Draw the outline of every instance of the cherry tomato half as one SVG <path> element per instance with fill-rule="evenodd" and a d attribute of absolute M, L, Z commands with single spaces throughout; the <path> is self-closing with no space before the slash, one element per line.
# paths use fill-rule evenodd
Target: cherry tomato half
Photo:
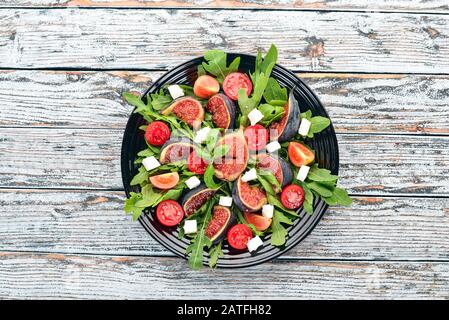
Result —
<path fill-rule="evenodd" d="M 236 225 L 235 225 L 228 231 L 227 236 L 228 242 L 231 247 L 238 250 L 242 250 L 246 248 L 249 240 L 252 239 L 252 232 L 250 228 L 246 225 L 242 224 L 238 224 Z"/>
<path fill-rule="evenodd" d="M 189 156 L 188 159 L 188 167 L 191 172 L 198 174 L 204 174 L 207 168 L 208 164 L 205 160 L 198 155 L 195 151 L 192 151 Z"/>
<path fill-rule="evenodd" d="M 174 226 L 180 223 L 184 216 L 184 212 L 180 204 L 173 200 L 165 200 L 158 204 L 156 211 L 156 215 L 159 222 L 165 226 L 170 226 L 168 227 Z"/>
<path fill-rule="evenodd" d="M 253 85 L 250 79 L 246 74 L 238 72 L 234 72 L 227 75 L 223 82 L 223 90 L 228 97 L 233 100 L 238 100 L 238 93 L 239 89 L 244 88 L 248 96 L 252 93 Z"/>
<path fill-rule="evenodd" d="M 248 148 L 252 151 L 258 151 L 262 149 L 266 146 L 267 143 L 269 138 L 268 136 L 268 132 L 262 125 L 258 124 L 255 124 L 257 125 L 247 127 L 244 132 L 244 135 L 246 139 L 248 144 Z"/>
<path fill-rule="evenodd" d="M 285 208 L 290 209 L 297 209 L 302 206 L 302 205 L 304 201 L 304 191 L 302 187 L 294 184 L 293 184 L 286 186 L 283 190 L 281 194 L 281 201 Z"/>
<path fill-rule="evenodd" d="M 145 134 L 145 138 L 147 142 L 151 145 L 156 146 L 162 146 L 170 137 L 171 133 L 169 127 L 164 122 L 160 121 L 154 121 L 148 125 Z"/>

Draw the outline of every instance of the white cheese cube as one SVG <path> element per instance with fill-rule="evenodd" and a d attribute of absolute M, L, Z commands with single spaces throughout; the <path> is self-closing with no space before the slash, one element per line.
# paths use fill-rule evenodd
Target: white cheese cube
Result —
<path fill-rule="evenodd" d="M 258 109 L 254 108 L 250 113 L 249 111 L 248 117 L 250 121 L 252 126 L 253 126 L 259 122 L 259 121 L 263 119 L 264 116 L 263 115 Z"/>
<path fill-rule="evenodd" d="M 233 200 L 232 197 L 224 196 L 220 196 L 219 201 L 219 205 L 227 207 L 231 207 L 232 205 Z"/>
<path fill-rule="evenodd" d="M 195 136 L 194 141 L 195 143 L 200 144 L 204 142 L 207 138 L 211 130 L 211 128 L 209 127 L 204 127 L 197 131 Z"/>
<path fill-rule="evenodd" d="M 270 219 L 273 217 L 274 207 L 273 205 L 267 204 L 262 206 L 262 215 L 267 218 Z"/>
<path fill-rule="evenodd" d="M 149 157 L 148 157 L 142 160 L 142 163 L 147 171 L 153 170 L 161 165 L 159 161 L 153 156 Z"/>
<path fill-rule="evenodd" d="M 263 243 L 259 236 L 257 236 L 248 241 L 247 246 L 249 252 L 252 252 L 257 250 Z"/>
<path fill-rule="evenodd" d="M 197 176 L 193 176 L 191 177 L 185 181 L 185 183 L 189 189 L 193 189 L 200 185 L 201 181 L 199 180 Z"/>
<path fill-rule="evenodd" d="M 305 118 L 301 120 L 300 126 L 298 132 L 298 133 L 303 136 L 307 136 L 311 126 L 311 122 Z"/>
<path fill-rule="evenodd" d="M 185 234 L 189 234 L 196 233 L 197 231 L 197 221 L 195 220 L 186 220 L 184 223 L 184 230 Z"/>
<path fill-rule="evenodd" d="M 178 85 L 171 85 L 167 88 L 169 92 L 173 99 L 184 96 L 184 92 L 182 88 Z"/>
<path fill-rule="evenodd" d="M 249 170 L 242 176 L 241 180 L 244 182 L 246 182 L 257 179 L 257 173 L 255 168 L 253 168 Z"/>
<path fill-rule="evenodd" d="M 281 147 L 281 146 L 278 141 L 273 141 L 269 143 L 266 146 L 267 151 L 270 153 L 274 152 L 282 148 Z"/>
<path fill-rule="evenodd" d="M 304 182 L 307 176 L 310 169 L 310 167 L 305 165 L 302 165 L 299 170 L 297 175 L 297 179 L 300 181 Z"/>

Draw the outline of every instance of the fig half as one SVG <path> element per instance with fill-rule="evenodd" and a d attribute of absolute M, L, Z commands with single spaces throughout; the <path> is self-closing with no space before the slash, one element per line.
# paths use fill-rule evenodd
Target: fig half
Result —
<path fill-rule="evenodd" d="M 224 145 L 230 146 L 227 153 L 224 157 L 216 159 L 213 164 L 215 171 L 215 176 L 220 179 L 228 181 L 233 181 L 239 177 L 240 175 L 246 168 L 249 156 L 248 146 L 245 138 L 241 130 L 226 135 L 217 142 L 217 146 Z"/>
<path fill-rule="evenodd" d="M 284 108 L 284 113 L 282 118 L 279 122 L 275 122 L 270 125 L 270 140 L 277 140 L 280 142 L 289 141 L 295 136 L 298 131 L 300 123 L 300 110 L 299 105 L 293 94 L 293 89 L 289 95 L 288 101 Z"/>
<path fill-rule="evenodd" d="M 252 212 L 259 211 L 267 202 L 267 198 L 266 194 L 264 190 L 256 186 L 252 186 L 248 183 L 241 180 L 241 176 L 235 183 L 233 187 L 232 194 L 233 200 L 237 207 L 243 211 L 247 211 Z"/>
<path fill-rule="evenodd" d="M 200 101 L 192 97 L 188 96 L 186 96 L 176 99 L 169 105 L 160 112 L 164 115 L 174 114 L 178 118 L 186 123 L 190 126 L 194 128 L 200 128 L 201 124 L 204 119 L 204 109 Z"/>
<path fill-rule="evenodd" d="M 214 244 L 219 242 L 224 239 L 225 236 L 230 227 L 235 224 L 236 218 L 233 212 L 229 208 L 217 205 L 213 209 L 213 215 L 205 230 L 206 235 Z"/>
<path fill-rule="evenodd" d="M 206 107 L 207 111 L 212 114 L 212 121 L 216 127 L 225 129 L 229 129 L 234 127 L 235 116 L 235 112 L 236 108 L 234 102 L 225 95 L 220 93 L 211 97 L 208 101 Z"/>
<path fill-rule="evenodd" d="M 160 158 L 159 160 L 161 164 L 171 163 L 179 161 L 183 161 L 187 160 L 193 148 L 193 142 L 187 139 L 177 138 L 172 138 L 168 141 L 161 147 Z"/>
<path fill-rule="evenodd" d="M 197 210 L 205 203 L 215 194 L 216 190 L 208 188 L 203 183 L 199 186 L 189 191 L 182 197 L 181 202 L 184 211 L 186 216 L 190 216 L 192 214 Z"/>

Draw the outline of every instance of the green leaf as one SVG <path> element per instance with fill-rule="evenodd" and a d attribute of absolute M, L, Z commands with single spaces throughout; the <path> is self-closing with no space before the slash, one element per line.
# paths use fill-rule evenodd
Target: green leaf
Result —
<path fill-rule="evenodd" d="M 282 188 L 280 184 L 272 172 L 267 170 L 260 170 L 259 173 L 261 176 L 273 186 L 274 186 L 275 190 L 281 190 Z"/>
<path fill-rule="evenodd" d="M 218 82 L 222 83 L 224 79 L 229 73 L 237 71 L 240 63 L 240 57 L 235 58 L 227 68 L 227 56 L 225 52 L 221 50 L 209 50 L 204 55 L 206 62 L 203 62 L 202 65 L 203 69 L 216 77 Z M 202 72 L 202 69 L 198 69 L 199 72 Z"/>
<path fill-rule="evenodd" d="M 138 172 L 133 178 L 130 183 L 131 186 L 138 185 L 145 181 L 148 181 L 149 175 L 149 174 L 143 166 L 141 166 L 138 170 Z"/>
<path fill-rule="evenodd" d="M 212 164 L 213 163 L 210 163 L 207 168 L 204 174 L 204 181 L 207 187 L 213 189 L 218 189 L 221 185 L 222 184 L 217 184 L 214 180 L 214 172 L 215 170 Z"/>
<path fill-rule="evenodd" d="M 327 128 L 330 124 L 331 123 L 329 119 L 325 117 L 320 116 L 316 116 L 311 118 L 311 124 L 308 135 L 309 138 L 313 138 L 314 134 L 318 133 L 322 131 Z"/>
<path fill-rule="evenodd" d="M 330 197 L 324 198 L 323 199 L 327 204 L 331 205 L 335 205 L 340 204 L 338 205 L 348 206 L 352 204 L 352 200 L 348 195 L 347 191 L 341 188 L 336 187 L 333 191 L 333 193 Z"/>
<path fill-rule="evenodd" d="M 140 207 L 137 207 L 135 204 L 141 199 L 142 195 L 139 193 L 130 192 L 130 198 L 129 198 L 125 200 L 124 211 L 127 213 L 132 214 L 132 217 L 134 221 L 138 219 L 142 213 L 144 208 Z"/>
<path fill-rule="evenodd" d="M 141 100 L 141 98 L 129 92 L 127 92 L 123 94 L 123 97 L 127 102 L 128 103 L 136 107 L 137 108 L 135 112 L 139 112 L 143 111 L 147 109 L 147 105 Z"/>
<path fill-rule="evenodd" d="M 316 192 L 322 197 L 331 197 L 332 195 L 332 190 L 330 190 L 325 186 L 317 182 L 313 181 L 314 182 L 308 182 L 307 185 L 310 189 L 315 191 Z"/>
<path fill-rule="evenodd" d="M 166 94 L 161 90 L 160 89 L 159 93 L 154 93 L 149 95 L 149 101 L 148 101 L 151 105 L 153 109 L 158 111 L 163 109 L 164 108 L 173 101 L 172 97 L 170 95 Z"/>
<path fill-rule="evenodd" d="M 228 153 L 229 149 L 229 145 L 220 145 L 216 147 L 213 152 L 213 158 L 214 160 L 225 156 Z"/>
<path fill-rule="evenodd" d="M 298 214 L 294 211 L 288 209 L 284 207 L 277 197 L 271 194 L 267 194 L 268 203 L 276 207 L 282 211 L 296 217 L 298 217 Z"/>
<path fill-rule="evenodd" d="M 272 233 L 271 238 L 271 244 L 274 246 L 281 246 L 285 244 L 288 233 L 286 229 L 283 225 L 284 224 L 292 225 L 292 221 L 285 216 L 281 211 L 275 210 L 274 213 L 271 228 Z"/>
<path fill-rule="evenodd" d="M 273 195 L 275 194 L 275 190 L 274 192 L 272 185 L 266 180 L 265 180 L 263 176 L 259 175 L 258 174 L 257 178 L 260 183 L 267 193 Z"/>
<path fill-rule="evenodd" d="M 282 107 L 286 103 L 288 98 L 287 89 L 285 88 L 281 88 L 277 80 L 272 77 L 270 77 L 267 84 L 266 88 L 263 94 L 264 99 L 269 103 L 273 101 L 281 101 L 276 103 L 278 103 L 283 102 Z"/>
<path fill-rule="evenodd" d="M 312 214 L 313 212 L 313 206 L 314 196 L 312 192 L 309 188 L 306 183 L 302 182 L 300 182 L 300 184 L 304 191 L 305 196 L 303 205 L 304 209 L 308 214 Z"/>
<path fill-rule="evenodd" d="M 307 179 L 310 180 L 320 182 L 332 181 L 336 181 L 338 178 L 338 176 L 331 174 L 331 171 L 327 169 L 320 168 L 319 169 L 317 164 L 313 164 L 315 165 L 312 165 L 307 176 Z"/>
<path fill-rule="evenodd" d="M 206 72 L 203 66 L 202 65 L 198 65 L 197 72 L 198 77 L 204 75 L 206 75 Z"/>
<path fill-rule="evenodd" d="M 210 268 L 214 268 L 216 266 L 218 259 L 224 257 L 224 255 L 222 251 L 222 242 L 219 242 L 219 243 L 211 247 L 211 248 L 209 251 L 209 266 Z"/>
<path fill-rule="evenodd" d="M 281 120 L 284 113 L 284 109 L 283 106 L 281 107 L 265 103 L 266 104 L 261 104 L 258 108 L 258 109 L 263 115 L 264 116 L 261 122 L 265 127 L 269 126 L 272 122 L 279 121 Z"/>

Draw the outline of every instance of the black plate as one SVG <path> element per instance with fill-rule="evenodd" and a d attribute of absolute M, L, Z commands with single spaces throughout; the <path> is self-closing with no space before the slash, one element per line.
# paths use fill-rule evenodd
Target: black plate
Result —
<path fill-rule="evenodd" d="M 310 215 L 299 209 L 300 219 L 296 219 L 293 225 L 288 228 L 288 237 L 285 247 L 279 248 L 270 245 L 270 236 L 265 237 L 263 246 L 254 255 L 247 252 L 234 252 L 224 242 L 223 251 L 225 256 L 218 261 L 217 267 L 229 268 L 246 267 L 258 264 L 272 259 L 284 253 L 302 241 L 315 227 L 327 209 L 327 205 L 321 200 L 315 200 L 314 207 L 314 213 Z M 139 188 L 130 186 L 130 181 L 137 172 L 138 166 L 134 164 L 137 153 L 146 146 L 143 136 L 143 131 L 137 128 L 147 122 L 138 114 L 132 114 L 128 121 L 123 139 L 121 157 L 122 177 L 125 191 L 128 198 L 131 191 L 138 192 Z M 293 73 L 276 64 L 271 75 L 278 80 L 281 86 L 287 87 L 290 92 L 294 87 L 294 94 L 299 103 L 302 112 L 311 109 L 314 115 L 328 116 L 324 108 L 312 90 Z M 139 221 L 152 237 L 169 250 L 181 257 L 186 258 L 184 253 L 189 241 L 185 239 L 178 239 L 176 228 L 169 228 L 162 226 L 151 212 L 147 211 L 140 217 Z M 310 144 L 315 150 L 319 166 L 331 170 L 333 174 L 338 174 L 339 162 L 339 156 L 337 139 L 332 124 L 326 130 L 314 137 Z M 187 84 L 192 85 L 197 75 L 197 66 L 205 60 L 201 57 L 189 61 L 176 67 L 164 75 L 151 86 L 144 95 L 157 91 L 165 84 Z M 255 56 L 243 54 L 227 54 L 230 62 L 237 56 L 241 56 L 240 70 L 247 73 L 254 70 Z M 204 254 L 204 265 L 208 263 L 208 255 Z"/>

